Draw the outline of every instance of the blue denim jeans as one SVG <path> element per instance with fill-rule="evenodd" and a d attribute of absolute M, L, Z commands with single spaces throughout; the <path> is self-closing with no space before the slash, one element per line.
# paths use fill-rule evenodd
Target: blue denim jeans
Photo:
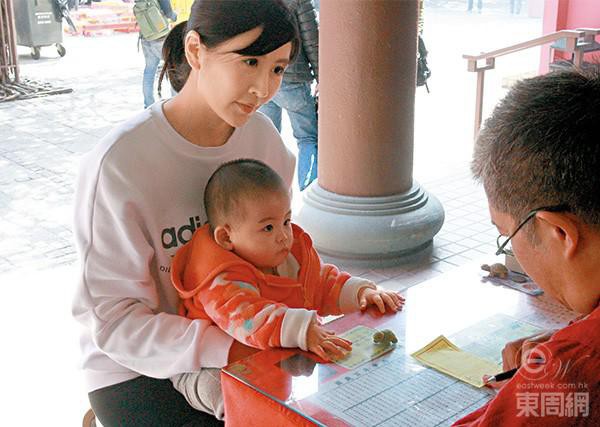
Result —
<path fill-rule="evenodd" d="M 474 1 L 472 0 L 468 0 L 468 4 L 467 9 L 468 11 L 472 11 Z M 482 0 L 477 0 L 477 7 L 479 12 L 481 13 L 482 7 Z"/>
<path fill-rule="evenodd" d="M 162 49 L 164 38 L 162 39 L 150 41 L 141 39 L 141 44 L 145 62 L 145 66 L 143 74 L 143 84 L 144 108 L 146 108 L 155 102 L 154 95 L 154 83 L 160 61 L 162 57 Z"/>
<path fill-rule="evenodd" d="M 282 82 L 281 87 L 272 100 L 259 109 L 270 118 L 277 129 L 281 131 L 282 108 L 286 110 L 290 119 L 294 137 L 296 138 L 298 146 L 298 181 L 300 190 L 304 190 L 317 176 L 318 130 L 314 98 L 311 93 L 310 83 L 290 83 Z"/>

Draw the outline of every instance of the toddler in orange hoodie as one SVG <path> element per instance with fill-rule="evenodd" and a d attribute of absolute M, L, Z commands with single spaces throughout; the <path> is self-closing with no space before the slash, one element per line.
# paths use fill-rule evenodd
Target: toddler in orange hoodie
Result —
<path fill-rule="evenodd" d="M 192 319 L 209 319 L 235 339 L 246 345 L 261 349 L 281 347 L 297 347 L 314 353 L 325 360 L 344 356 L 351 348 L 351 343 L 326 330 L 318 321 L 317 315 L 332 315 L 364 310 L 369 305 L 375 305 L 381 312 L 401 310 L 405 300 L 395 292 L 377 288 L 373 282 L 341 272 L 333 265 L 322 263 L 307 233 L 291 222 L 291 199 L 289 190 L 278 174 L 260 161 L 243 159 L 222 164 L 211 177 L 205 189 L 204 200 L 208 223 L 196 231 L 190 241 L 178 251 L 172 262 L 171 275 L 173 283 L 182 300 L 180 314 Z M 172 378 L 176 388 L 184 394 L 190 404 L 203 411 L 202 396 L 193 386 L 200 382 L 193 372 Z M 218 373 L 211 380 L 217 381 Z"/>

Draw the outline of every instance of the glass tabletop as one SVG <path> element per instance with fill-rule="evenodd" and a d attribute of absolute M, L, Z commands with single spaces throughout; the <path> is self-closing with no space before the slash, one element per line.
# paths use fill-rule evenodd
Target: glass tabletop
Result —
<path fill-rule="evenodd" d="M 372 345 L 371 331 L 390 328 L 398 338 L 398 343 L 374 354 L 386 353 L 374 359 L 357 357 L 336 363 L 321 363 L 315 355 L 295 349 L 282 349 L 262 351 L 224 368 L 225 373 L 316 424 L 329 426 L 364 425 L 397 426 L 448 425 L 481 406 L 493 396 L 492 390 L 472 386 L 420 364 L 409 355 L 442 334 L 461 348 L 497 363 L 501 372 L 501 350 L 506 342 L 547 329 L 563 327 L 576 316 L 546 295 L 532 296 L 488 282 L 477 265 L 468 265 L 404 291 L 406 306 L 401 313 L 382 315 L 372 310 L 343 316 L 327 325 L 340 334 L 350 333 L 361 342 L 354 341 L 354 349 Z"/>

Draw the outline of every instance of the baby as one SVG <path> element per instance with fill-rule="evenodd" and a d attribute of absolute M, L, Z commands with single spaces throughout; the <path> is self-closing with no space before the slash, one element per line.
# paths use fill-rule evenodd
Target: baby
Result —
<path fill-rule="evenodd" d="M 204 200 L 208 223 L 195 232 L 191 241 L 178 251 L 172 262 L 172 281 L 182 299 L 181 314 L 189 318 L 210 320 L 235 339 L 249 346 L 261 349 L 283 347 L 307 350 L 326 360 L 344 357 L 351 348 L 351 343 L 326 330 L 319 322 L 317 316 L 341 314 L 366 309 L 368 305 L 374 305 L 383 313 L 401 310 L 405 300 L 395 292 L 378 289 L 374 283 L 339 271 L 335 266 L 322 263 L 307 233 L 291 222 L 291 198 L 287 186 L 275 171 L 259 161 L 242 159 L 226 163 L 218 168 L 209 180 L 205 190 Z M 192 380 L 179 377 L 174 382 L 178 390 L 182 391 L 190 403 L 199 409 L 194 403 L 182 382 Z"/>

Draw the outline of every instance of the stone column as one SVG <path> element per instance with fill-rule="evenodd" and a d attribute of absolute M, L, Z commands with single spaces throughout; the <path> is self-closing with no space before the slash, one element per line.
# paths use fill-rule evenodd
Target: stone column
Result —
<path fill-rule="evenodd" d="M 432 195 L 428 194 L 412 179 L 418 0 L 322 0 L 320 12 L 319 158 L 318 179 L 304 193 L 304 203 L 296 219 L 312 236 L 316 247 L 325 255 L 382 265 L 400 262 L 403 256 L 427 247 L 441 227 L 444 215 L 442 206 Z"/>

